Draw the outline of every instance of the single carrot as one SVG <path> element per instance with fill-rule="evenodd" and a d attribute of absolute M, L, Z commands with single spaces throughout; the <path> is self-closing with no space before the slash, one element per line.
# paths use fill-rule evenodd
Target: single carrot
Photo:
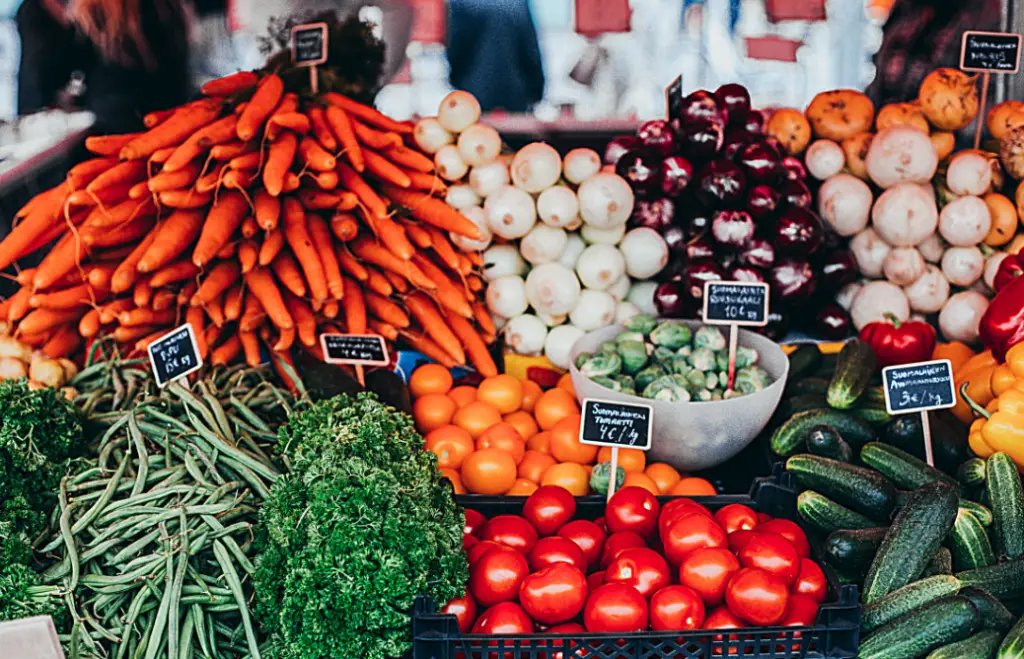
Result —
<path fill-rule="evenodd" d="M 163 172 L 172 172 L 182 169 L 209 149 L 216 145 L 233 142 L 238 118 L 233 115 L 228 115 L 215 121 L 192 134 L 179 145 L 164 163 Z"/>
<path fill-rule="evenodd" d="M 81 239 L 90 249 L 120 245 L 135 241 L 149 232 L 156 224 L 155 216 L 137 217 L 137 218 L 113 228 L 91 230 L 90 226 L 81 231 Z"/>
<path fill-rule="evenodd" d="M 309 132 L 311 128 L 311 120 L 307 115 L 301 112 L 293 111 L 295 112 L 276 113 L 271 117 L 268 123 L 280 129 L 286 129 L 303 135 Z"/>
<path fill-rule="evenodd" d="M 473 293 L 477 293 L 482 291 L 485 287 L 482 280 L 477 275 L 471 275 L 466 278 L 466 282 L 469 289 Z"/>
<path fill-rule="evenodd" d="M 333 190 L 338 187 L 339 177 L 335 171 L 324 171 L 317 174 L 314 178 L 318 187 L 324 190 Z"/>
<path fill-rule="evenodd" d="M 328 92 L 325 96 L 326 101 L 336 107 L 343 108 L 345 112 L 358 119 L 378 128 L 403 134 L 411 134 L 414 129 L 411 125 L 395 121 L 371 107 L 334 92 Z"/>
<path fill-rule="evenodd" d="M 429 259 L 422 255 L 417 255 L 415 262 L 428 277 L 437 284 L 437 289 L 435 296 L 441 305 L 446 309 L 466 318 L 472 318 L 473 314 L 471 306 L 464 290 L 457 285 L 445 272 Z"/>
<path fill-rule="evenodd" d="M 253 216 L 249 215 L 242 222 L 241 227 L 241 231 L 243 238 L 251 238 L 257 234 L 260 228 Z"/>
<path fill-rule="evenodd" d="M 255 86 L 259 80 L 258 75 L 250 71 L 241 71 L 208 81 L 201 86 L 201 93 L 206 96 L 223 97 L 230 96 L 240 92 L 245 91 Z"/>
<path fill-rule="evenodd" d="M 201 358 L 205 361 L 207 357 L 209 348 L 205 336 L 205 313 L 201 307 L 189 307 L 186 312 L 184 320 L 192 326 L 196 339 L 198 350 Z"/>
<path fill-rule="evenodd" d="M 433 245 L 430 232 L 421 225 L 405 220 L 402 224 L 406 231 L 407 235 L 414 244 L 421 249 L 429 249 Z"/>
<path fill-rule="evenodd" d="M 61 225 L 54 225 L 54 219 L 40 213 L 34 213 L 23 221 L 15 226 L 11 231 L 0 243 L 0 269 L 4 269 L 23 255 L 26 249 L 33 246 L 39 239 L 47 237 L 53 232 L 53 227 L 56 226 L 62 229 Z"/>
<path fill-rule="evenodd" d="M 241 274 L 240 265 L 234 260 L 218 262 L 201 283 L 198 290 L 191 300 L 191 306 L 201 306 L 209 303 L 237 282 Z"/>
<path fill-rule="evenodd" d="M 307 292 L 305 280 L 299 267 L 291 253 L 283 249 L 273 261 L 271 266 L 277 278 L 287 290 L 300 297 L 305 296 Z"/>
<path fill-rule="evenodd" d="M 336 213 L 331 219 L 330 226 L 332 234 L 340 241 L 345 242 L 353 240 L 358 234 L 358 223 L 353 215 L 345 213 Z"/>
<path fill-rule="evenodd" d="M 400 335 L 406 343 L 416 350 L 449 369 L 453 368 L 459 365 L 451 356 L 428 336 L 408 330 L 400 330 Z"/>
<path fill-rule="evenodd" d="M 60 328 L 56 332 L 42 347 L 42 352 L 52 359 L 64 358 L 70 356 L 81 344 L 81 336 L 78 331 L 75 323 L 67 323 Z"/>
<path fill-rule="evenodd" d="M 234 158 L 250 153 L 254 153 L 258 152 L 258 148 L 254 142 L 229 141 L 228 143 L 214 145 L 210 150 L 210 157 L 215 160 L 224 161 L 229 161 Z"/>
<path fill-rule="evenodd" d="M 178 144 L 204 127 L 216 120 L 220 112 L 219 103 L 199 103 L 181 108 L 173 115 L 158 125 L 132 140 L 119 151 L 120 160 L 132 160 L 146 158 L 158 149 Z M 195 156 L 185 159 L 183 165 L 192 160 Z"/>
<path fill-rule="evenodd" d="M 286 308 L 280 292 L 276 286 L 270 271 L 260 266 L 245 275 L 245 280 L 249 289 L 257 298 L 270 319 L 277 327 L 285 329 L 294 327 L 294 322 Z"/>
<path fill-rule="evenodd" d="M 395 165 L 376 152 L 371 150 L 365 150 L 364 155 L 367 169 L 383 182 L 390 183 L 402 188 L 409 188 L 412 184 L 410 177 L 399 167 Z"/>
<path fill-rule="evenodd" d="M 146 354 L 149 346 L 161 338 L 166 333 L 166 329 L 162 328 L 138 340 L 134 345 L 134 352 L 141 354 Z"/>
<path fill-rule="evenodd" d="M 311 169 L 318 172 L 324 172 L 333 170 L 337 164 L 336 158 L 328 152 L 314 139 L 307 136 L 303 138 L 299 144 L 298 150 L 298 154 L 301 160 Z"/>
<path fill-rule="evenodd" d="M 498 369 L 488 349 L 487 345 L 468 320 L 458 315 L 450 313 L 447 316 L 448 325 L 460 340 L 472 364 L 483 377 L 491 377 L 498 374 Z"/>
<path fill-rule="evenodd" d="M 238 337 L 241 344 L 247 365 L 254 368 L 260 366 L 260 350 L 258 338 L 254 332 L 249 332 L 239 331 Z"/>
<path fill-rule="evenodd" d="M 164 289 L 157 289 L 153 295 L 151 303 L 151 308 L 155 311 L 159 312 L 171 309 L 176 305 L 176 293 L 172 291 Z"/>
<path fill-rule="evenodd" d="M 190 187 L 199 177 L 202 167 L 201 163 L 197 162 L 192 162 L 182 168 L 174 171 L 162 171 L 148 180 L 148 189 L 152 192 L 160 192 Z"/>
<path fill-rule="evenodd" d="M 458 266 L 456 270 L 461 276 L 466 277 L 472 274 L 474 266 L 471 260 L 463 253 L 458 253 Z"/>
<path fill-rule="evenodd" d="M 148 181 L 140 181 L 129 188 L 128 197 L 131 200 L 140 200 L 147 197 L 150 193 L 148 189 Z"/>
<path fill-rule="evenodd" d="M 242 346 L 241 341 L 237 333 L 231 333 L 225 341 L 213 350 L 209 359 L 213 365 L 225 365 L 230 363 L 236 359 L 242 350 Z"/>
<path fill-rule="evenodd" d="M 406 297 L 405 302 L 409 311 L 428 335 L 435 341 L 459 364 L 465 364 L 465 354 L 458 339 L 441 315 L 435 304 L 423 292 L 417 292 Z"/>
<path fill-rule="evenodd" d="M 258 244 L 255 240 L 248 239 L 243 241 L 238 248 L 238 256 L 242 274 L 246 273 L 256 265 L 260 248 Z"/>
<path fill-rule="evenodd" d="M 272 73 L 264 77 L 258 84 L 255 92 L 245 108 L 239 116 L 236 131 L 238 138 L 243 141 L 247 141 L 255 136 L 257 131 L 266 119 L 271 115 L 278 105 L 284 92 L 284 85 L 280 77 Z"/>
<path fill-rule="evenodd" d="M 277 138 L 281 133 L 283 129 L 274 121 L 276 117 L 298 111 L 298 97 L 295 93 L 289 92 L 283 95 L 281 101 L 267 120 L 267 124 L 264 133 L 264 138 L 271 141 Z"/>
<path fill-rule="evenodd" d="M 297 196 L 300 202 L 306 209 L 315 211 L 332 209 L 336 208 L 341 199 L 340 195 L 328 192 L 307 188 L 303 188 L 298 191 Z"/>
<path fill-rule="evenodd" d="M 13 323 L 24 317 L 31 309 L 29 302 L 32 295 L 32 290 L 30 286 L 22 286 L 17 292 L 8 299 L 8 306 L 6 315 L 6 319 L 9 323 Z"/>
<path fill-rule="evenodd" d="M 471 221 L 456 210 L 447 205 L 443 200 L 437 199 L 418 191 L 406 190 L 385 184 L 383 188 L 386 196 L 396 203 L 408 209 L 415 218 L 438 228 L 464 236 L 473 240 L 478 240 L 482 238 L 478 228 Z"/>
<path fill-rule="evenodd" d="M 356 172 L 363 172 L 365 168 L 365 163 L 360 145 L 355 135 L 351 121 L 346 112 L 340 108 L 332 105 L 327 107 L 324 116 L 345 156 Z"/>
<path fill-rule="evenodd" d="M 192 255 L 192 260 L 197 266 L 202 267 L 212 259 L 223 245 L 227 243 L 231 236 L 241 223 L 249 209 L 245 196 L 237 191 L 231 190 L 221 194 L 208 213 L 201 233 Z"/>
<path fill-rule="evenodd" d="M 255 331 L 264 322 L 266 316 L 257 298 L 251 292 L 247 292 L 245 296 L 244 311 L 239 323 L 239 328 L 244 332 Z"/>
<path fill-rule="evenodd" d="M 213 323 L 211 318 L 211 323 L 205 326 L 204 333 L 204 339 L 207 346 L 213 346 L 219 343 L 222 332 L 221 327 Z"/>
<path fill-rule="evenodd" d="M 383 270 L 382 272 L 398 293 L 405 293 L 409 291 L 409 282 L 402 276 L 388 270 Z"/>
<path fill-rule="evenodd" d="M 401 136 L 394 132 L 378 131 L 367 126 L 361 122 L 350 119 L 356 136 L 360 143 L 371 149 L 379 150 L 392 148 L 403 144 Z"/>
<path fill-rule="evenodd" d="M 349 191 L 340 190 L 334 193 L 339 195 L 340 200 L 335 210 L 339 212 L 351 211 L 355 209 L 359 206 L 359 199 L 357 195 Z"/>
<path fill-rule="evenodd" d="M 281 212 L 281 203 L 276 197 L 271 195 L 265 189 L 260 189 L 255 193 L 253 201 L 254 205 L 254 217 L 260 227 L 267 231 L 271 231 L 277 227 Z"/>
<path fill-rule="evenodd" d="M 270 264 L 280 251 L 284 243 L 284 236 L 282 231 L 278 229 L 273 229 L 265 234 L 264 239 L 259 251 L 259 265 L 266 266 Z"/>
<path fill-rule="evenodd" d="M 31 267 L 20 270 L 15 277 L 15 280 L 19 285 L 24 286 L 31 284 L 36 268 Z"/>
<path fill-rule="evenodd" d="M 388 250 L 374 242 L 366 236 L 362 236 L 351 242 L 352 250 L 357 257 L 363 260 L 406 277 L 413 285 L 426 290 L 433 290 L 437 288 L 436 284 L 416 265 L 409 261 L 401 260 Z"/>
<path fill-rule="evenodd" d="M 198 289 L 198 282 L 194 279 L 186 281 L 178 292 L 176 300 L 178 307 L 190 307 L 189 303 L 192 297 Z"/>
<path fill-rule="evenodd" d="M 115 157 L 124 146 L 141 135 L 141 133 L 133 133 L 129 134 L 98 136 L 90 136 L 85 139 L 85 148 L 90 152 L 100 156 Z"/>
<path fill-rule="evenodd" d="M 309 286 L 310 293 L 314 300 L 321 302 L 328 299 L 329 293 L 323 264 L 310 236 L 305 213 L 300 203 L 294 197 L 288 197 L 283 202 L 284 229 L 285 239 L 302 268 L 306 280 Z"/>
<path fill-rule="evenodd" d="M 133 301 L 137 307 L 144 307 L 148 306 L 151 300 L 153 290 L 148 277 L 144 277 L 137 280 L 133 289 Z"/>
<path fill-rule="evenodd" d="M 399 305 L 386 298 L 371 292 L 367 292 L 365 296 L 366 305 L 369 312 L 379 319 L 399 328 L 407 328 L 410 324 L 410 320 L 408 316 Z"/>
<path fill-rule="evenodd" d="M 23 344 L 33 349 L 41 349 L 44 344 L 53 336 L 56 328 L 51 328 L 40 333 L 25 333 L 18 331 L 16 335 L 19 341 Z"/>
<path fill-rule="evenodd" d="M 177 111 L 174 108 L 166 110 L 159 110 L 147 113 L 143 119 L 143 123 L 146 128 L 152 128 L 158 125 L 171 116 Z"/>
<path fill-rule="evenodd" d="M 118 321 L 122 327 L 133 327 L 147 325 L 165 325 L 174 322 L 176 319 L 177 310 L 173 309 L 158 312 L 148 308 L 137 308 L 132 310 L 122 312 L 118 317 Z"/>
<path fill-rule="evenodd" d="M 193 190 L 175 190 L 159 193 L 159 200 L 161 204 L 170 208 L 179 209 L 197 209 L 206 207 L 212 202 L 213 196 L 212 192 L 200 193 Z"/>
<path fill-rule="evenodd" d="M 365 301 L 360 287 L 355 281 L 346 277 L 343 281 L 344 285 L 344 295 L 341 301 L 344 310 L 346 327 L 349 333 L 356 334 L 365 334 L 367 327 L 367 318 Z"/>
<path fill-rule="evenodd" d="M 383 155 L 396 165 L 421 173 L 430 173 L 434 171 L 434 163 L 430 158 L 416 150 L 398 144 L 384 151 Z"/>
<path fill-rule="evenodd" d="M 301 181 L 298 175 L 293 172 L 288 172 L 285 176 L 283 192 L 288 193 L 296 190 L 301 186 Z"/>
<path fill-rule="evenodd" d="M 99 317 L 99 310 L 95 308 L 89 310 L 82 318 L 79 322 L 78 327 L 79 334 L 83 337 L 88 339 L 97 336 L 101 328 Z"/>
<path fill-rule="evenodd" d="M 34 293 L 28 301 L 31 308 L 62 309 L 69 309 L 76 308 L 84 304 L 91 304 L 104 293 L 103 289 L 94 289 L 88 282 L 58 291 L 47 293 Z"/>
<path fill-rule="evenodd" d="M 368 323 L 369 327 L 373 332 L 382 336 L 389 341 L 394 341 L 398 339 L 399 335 L 397 328 L 389 324 L 372 318 Z"/>
<path fill-rule="evenodd" d="M 261 163 L 262 157 L 259 152 L 251 152 L 232 158 L 228 163 L 229 168 L 236 170 L 251 170 L 258 169 Z"/>
<path fill-rule="evenodd" d="M 497 328 L 486 306 L 481 302 L 475 302 L 472 306 L 473 308 L 475 320 L 485 334 L 490 335 L 497 335 Z"/>
<path fill-rule="evenodd" d="M 334 250 L 331 232 L 323 218 L 316 214 L 309 214 L 307 218 L 308 232 L 323 268 L 330 297 L 340 299 L 343 294 L 343 288 L 340 265 Z"/>
<path fill-rule="evenodd" d="M 425 227 L 430 234 L 433 248 L 447 268 L 459 272 L 459 255 L 445 234 L 435 227 Z"/>
<path fill-rule="evenodd" d="M 311 346 L 316 344 L 318 340 L 316 329 L 316 323 L 314 315 L 310 308 L 301 300 L 293 295 L 285 294 L 284 299 L 286 306 L 294 321 L 298 336 L 300 342 L 307 346 Z"/>
<path fill-rule="evenodd" d="M 355 258 L 343 244 L 336 247 L 336 255 L 343 270 L 360 282 L 365 282 L 369 276 L 368 270 L 360 263 Z"/>
<path fill-rule="evenodd" d="M 224 293 L 224 314 L 226 321 L 237 321 L 241 316 L 243 309 L 245 294 L 240 280 Z"/>
<path fill-rule="evenodd" d="M 267 158 L 262 174 L 263 185 L 270 196 L 275 197 L 280 195 L 284 187 L 285 177 L 295 158 L 298 147 L 298 139 L 293 133 L 284 132 L 273 141 L 268 149 Z"/>
<path fill-rule="evenodd" d="M 96 192 L 92 192 L 85 190 L 76 190 L 69 195 L 65 203 L 68 208 L 83 207 L 94 207 L 98 205 L 114 205 L 129 198 L 128 194 L 135 182 L 123 182 L 108 186 Z"/>
<path fill-rule="evenodd" d="M 77 234 L 67 233 L 42 260 L 33 276 L 33 288 L 37 290 L 46 289 L 57 282 L 79 265 L 87 252 L 87 247 Z"/>
<path fill-rule="evenodd" d="M 372 291 L 380 295 L 387 297 L 393 294 L 394 289 L 390 282 L 381 272 L 374 269 L 368 268 L 369 276 L 366 282 L 366 286 Z"/>
<path fill-rule="evenodd" d="M 237 246 L 237 242 L 228 242 L 217 252 L 216 257 L 217 260 L 225 260 L 232 259 L 236 254 Z"/>
<path fill-rule="evenodd" d="M 223 295 L 215 298 L 202 307 L 213 324 L 218 328 L 222 328 L 226 323 L 223 310 Z M 211 341 L 212 345 L 216 341 Z"/>
<path fill-rule="evenodd" d="M 151 285 L 155 288 L 161 288 L 169 284 L 189 279 L 196 276 L 199 272 L 199 268 L 190 261 L 186 259 L 182 259 L 168 264 L 155 271 L 151 278 Z"/>
<path fill-rule="evenodd" d="M 152 215 L 156 212 L 156 206 L 148 195 L 145 199 L 139 200 L 132 199 L 126 200 L 111 208 L 98 206 L 89 211 L 86 220 L 90 227 L 97 228 L 115 227 L 138 217 Z"/>
<path fill-rule="evenodd" d="M 337 300 L 329 300 L 325 302 L 321 312 L 324 317 L 332 319 L 337 317 L 339 310 L 339 304 Z"/>
<path fill-rule="evenodd" d="M 341 184 L 346 188 L 357 195 L 360 201 L 375 218 L 382 218 L 388 215 L 387 205 L 381 198 L 354 170 L 343 163 L 338 163 L 337 168 Z"/>
<path fill-rule="evenodd" d="M 98 176 L 116 166 L 119 162 L 117 158 L 96 158 L 84 161 L 73 167 L 69 170 L 66 179 L 72 190 L 77 190 L 83 188 Z"/>
<path fill-rule="evenodd" d="M 147 172 L 147 164 L 143 161 L 129 161 L 122 162 L 107 170 L 95 178 L 85 188 L 85 192 L 96 193 L 104 189 L 119 185 L 128 184 L 129 188 L 136 183 L 144 178 Z"/>
<path fill-rule="evenodd" d="M 318 106 L 313 106 L 308 109 L 308 115 L 310 120 L 313 133 L 316 138 L 325 149 L 330 152 L 336 152 L 338 149 L 338 143 L 326 119 L 325 113 L 322 107 Z"/>
<path fill-rule="evenodd" d="M 84 305 L 77 308 L 71 309 L 52 310 L 40 308 L 33 311 L 20 320 L 18 327 L 18 333 L 32 335 L 48 331 L 68 323 L 77 323 L 85 314 L 89 310 Z"/>
<path fill-rule="evenodd" d="M 225 188 L 245 191 L 257 177 L 256 171 L 246 170 L 229 170 L 223 175 L 222 183 Z"/>
<path fill-rule="evenodd" d="M 159 164 L 161 165 L 167 161 L 177 148 L 173 147 L 165 147 L 156 151 L 149 157 L 148 161 L 150 165 Z"/>
<path fill-rule="evenodd" d="M 272 349 L 276 352 L 284 352 L 290 350 L 294 342 L 297 333 L 296 328 L 292 328 L 284 329 L 280 329 L 278 339 Z"/>
<path fill-rule="evenodd" d="M 147 273 L 154 272 L 173 261 L 187 249 L 199 235 L 203 228 L 206 217 L 204 211 L 194 210 L 175 210 L 162 222 L 153 233 L 155 239 L 149 247 L 137 261 L 137 268 L 139 272 Z"/>
<path fill-rule="evenodd" d="M 444 194 L 448 191 L 448 187 L 444 180 L 435 174 L 429 173 L 423 173 L 403 168 L 403 172 L 409 177 L 412 189 L 435 194 Z"/>
<path fill-rule="evenodd" d="M 134 303 L 131 299 L 123 298 L 108 303 L 99 308 L 100 313 L 99 320 L 102 325 L 108 325 L 116 321 L 119 314 L 124 311 L 134 308 Z"/>

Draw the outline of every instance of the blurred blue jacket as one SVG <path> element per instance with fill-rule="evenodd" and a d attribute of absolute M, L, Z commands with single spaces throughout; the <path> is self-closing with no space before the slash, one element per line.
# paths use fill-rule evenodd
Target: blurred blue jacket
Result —
<path fill-rule="evenodd" d="M 526 112 L 543 97 L 545 79 L 537 33 L 530 11 L 528 0 L 449 0 L 448 45 L 447 49 L 450 68 L 450 81 L 453 87 L 470 92 L 477 98 L 484 110 L 502 109 L 511 112 Z"/>

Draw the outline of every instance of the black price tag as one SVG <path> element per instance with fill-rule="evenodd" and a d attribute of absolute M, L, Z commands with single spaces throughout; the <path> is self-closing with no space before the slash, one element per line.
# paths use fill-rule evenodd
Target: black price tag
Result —
<path fill-rule="evenodd" d="M 313 66 L 326 63 L 328 50 L 327 45 L 328 27 L 326 23 L 321 22 L 294 26 L 291 33 L 292 59 L 294 64 L 298 66 Z"/>
<path fill-rule="evenodd" d="M 886 367 L 882 372 L 887 412 L 891 414 L 899 414 L 926 411 L 953 407 L 956 403 L 956 395 L 952 368 L 950 360 L 937 360 L 928 362 Z"/>
<path fill-rule="evenodd" d="M 714 324 L 746 326 L 764 326 L 768 324 L 769 284 L 723 281 L 705 282 L 703 315 L 705 324 Z"/>
<path fill-rule="evenodd" d="M 163 336 L 149 345 L 148 352 L 157 384 L 161 388 L 173 381 L 186 376 L 202 367 L 203 363 L 198 346 L 194 330 L 190 323 L 186 323 Z"/>
<path fill-rule="evenodd" d="M 1001 33 L 974 31 L 964 31 L 962 39 L 962 45 L 960 63 L 960 69 L 969 72 L 977 72 L 1018 73 L 1020 64 L 1021 35 L 1012 33 Z"/>
<path fill-rule="evenodd" d="M 628 404 L 592 399 L 584 399 L 583 404 L 582 421 L 580 427 L 580 442 L 584 444 L 645 450 L 650 450 L 652 437 L 653 406 Z"/>
<path fill-rule="evenodd" d="M 356 364 L 384 366 L 389 365 L 389 356 L 384 338 L 378 335 L 330 334 L 322 334 L 320 338 L 325 362 L 339 364 Z"/>
<path fill-rule="evenodd" d="M 684 97 L 683 92 L 683 77 L 680 73 L 666 89 L 666 110 L 667 114 L 666 118 L 670 120 L 679 116 Z"/>

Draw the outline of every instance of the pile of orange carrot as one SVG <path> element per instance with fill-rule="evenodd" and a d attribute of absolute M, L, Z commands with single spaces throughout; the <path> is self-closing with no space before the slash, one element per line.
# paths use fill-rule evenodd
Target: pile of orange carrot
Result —
<path fill-rule="evenodd" d="M 368 106 L 332 92 L 312 98 L 287 91 L 278 75 L 242 72 L 205 84 L 203 100 L 146 116 L 144 133 L 89 137 L 85 147 L 96 156 L 75 166 L 61 185 L 37 195 L 18 212 L 17 224 L 0 245 L 0 271 L 53 244 L 37 267 L 17 270 L 18 292 L 0 303 L 0 317 L 15 326 L 18 338 L 54 358 L 79 356 L 90 340 L 112 336 L 124 352 L 140 352 L 171 328 L 188 321 L 195 328 L 203 358 L 217 365 L 241 359 L 258 365 L 261 341 L 286 362 L 294 345 L 320 356 L 320 333 L 375 333 L 417 349 L 444 365 L 471 364 L 485 376 L 497 372 L 487 348 L 497 332 L 481 300 L 480 255 L 456 251 L 449 234 L 480 238 L 474 224 L 439 198 L 446 190 L 431 161 L 411 140 L 412 125 L 394 120 Z"/>

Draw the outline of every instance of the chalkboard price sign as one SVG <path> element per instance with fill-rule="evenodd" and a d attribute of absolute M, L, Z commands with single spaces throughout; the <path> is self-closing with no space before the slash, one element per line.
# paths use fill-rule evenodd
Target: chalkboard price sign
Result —
<path fill-rule="evenodd" d="M 584 399 L 582 421 L 580 427 L 580 442 L 584 444 L 645 450 L 649 450 L 651 445 L 653 414 L 653 406 L 628 404 L 592 399 Z"/>
<path fill-rule="evenodd" d="M 173 381 L 186 376 L 202 367 L 203 363 L 198 346 L 194 330 L 190 323 L 186 323 L 153 342 L 148 348 L 148 352 L 157 384 L 161 388 Z"/>
<path fill-rule="evenodd" d="M 666 89 L 667 119 L 678 118 L 681 111 L 682 103 L 684 98 L 683 91 L 683 77 L 680 73 Z"/>
<path fill-rule="evenodd" d="M 293 63 L 298 66 L 315 66 L 326 62 L 328 51 L 327 44 L 328 38 L 328 27 L 325 22 L 297 25 L 291 29 L 292 55 Z"/>
<path fill-rule="evenodd" d="M 376 335 L 333 334 L 322 334 L 320 338 L 325 362 L 339 364 L 359 364 L 364 365 L 387 366 L 389 362 L 388 351 L 383 337 Z"/>
<path fill-rule="evenodd" d="M 1020 65 L 1021 35 L 1012 33 L 1000 33 L 973 31 L 963 32 L 960 65 L 961 70 L 969 72 L 992 73 L 1017 73 Z"/>
<path fill-rule="evenodd" d="M 764 283 L 756 283 L 725 281 L 705 282 L 703 315 L 705 323 L 744 326 L 763 326 L 768 324 L 769 285 Z"/>
<path fill-rule="evenodd" d="M 887 367 L 882 371 L 887 411 L 891 414 L 900 414 L 933 410 L 952 407 L 957 403 L 951 362 L 946 359 Z"/>

